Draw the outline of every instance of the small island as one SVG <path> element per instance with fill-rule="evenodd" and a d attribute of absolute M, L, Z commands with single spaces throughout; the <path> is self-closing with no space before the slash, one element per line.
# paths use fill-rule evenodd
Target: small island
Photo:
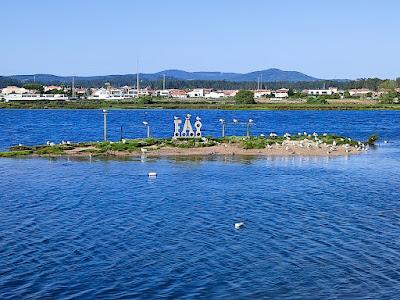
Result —
<path fill-rule="evenodd" d="M 8 152 L 0 152 L 0 157 L 18 157 L 22 156 L 37 157 L 60 157 L 64 156 L 75 157 L 139 157 L 143 155 L 151 157 L 182 156 L 203 156 L 218 155 L 229 156 L 238 155 L 261 156 L 335 156 L 364 153 L 377 141 L 378 137 L 374 134 L 366 142 L 356 141 L 350 138 L 326 133 L 320 135 L 316 133 L 309 134 L 305 132 L 294 134 L 285 133 L 282 137 L 272 133 L 267 136 L 248 137 L 228 136 L 220 138 L 207 137 L 195 138 L 156 138 L 134 139 L 123 139 L 117 142 L 88 142 L 74 143 L 62 141 L 58 144 L 50 142 L 44 145 L 26 146 L 21 144 L 10 148 Z"/>

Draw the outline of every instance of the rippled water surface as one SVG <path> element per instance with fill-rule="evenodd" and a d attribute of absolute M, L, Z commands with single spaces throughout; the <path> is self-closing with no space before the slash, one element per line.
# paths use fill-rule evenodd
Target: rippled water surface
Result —
<path fill-rule="evenodd" d="M 363 139 L 374 131 L 390 141 L 363 155 L 333 158 L 315 157 L 235 158 L 106 160 L 38 159 L 0 159 L 0 299 L 89 299 L 132 298 L 257 299 L 261 298 L 296 299 L 396 299 L 400 292 L 400 129 L 399 112 L 251 112 L 197 111 L 192 114 L 202 116 L 204 125 L 210 134 L 219 134 L 218 118 L 253 118 L 256 122 L 252 132 L 315 130 L 340 133 Z M 4 149 L 15 143 L 35 144 L 47 141 L 100 139 L 102 116 L 98 111 L 20 111 L 0 110 L 0 148 Z M 155 111 L 112 111 L 109 117 L 111 137 L 118 138 L 120 122 L 126 126 L 127 135 L 142 136 L 145 130 L 139 125 L 144 118 L 153 120 L 155 135 L 167 136 L 173 126 L 161 128 L 175 114 L 184 115 L 184 111 Z M 245 221 L 244 229 L 234 230 L 234 222 Z M 158 174 L 157 179 L 149 179 L 146 174 L 155 170 Z M 230 127 L 230 132 L 239 134 L 244 128 Z"/>

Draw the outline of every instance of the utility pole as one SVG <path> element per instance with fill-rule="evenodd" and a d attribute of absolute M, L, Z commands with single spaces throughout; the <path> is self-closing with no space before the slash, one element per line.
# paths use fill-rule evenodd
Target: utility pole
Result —
<path fill-rule="evenodd" d="M 104 142 L 107 142 L 107 110 L 103 109 L 103 117 L 104 115 L 103 124 L 104 138 Z"/>
<path fill-rule="evenodd" d="M 247 123 L 247 127 L 246 134 L 247 137 L 250 137 L 250 126 L 254 124 L 252 123 L 255 122 L 251 119 L 249 119 Z"/>
<path fill-rule="evenodd" d="M 139 84 L 139 60 L 137 60 L 137 98 L 139 98 L 139 93 L 140 89 Z"/>
<path fill-rule="evenodd" d="M 163 74 L 163 90 L 165 90 L 165 74 Z"/>
<path fill-rule="evenodd" d="M 225 120 L 223 119 L 218 120 L 220 121 L 222 128 L 222 132 L 221 133 L 222 137 L 225 137 Z"/>
<path fill-rule="evenodd" d="M 75 92 L 74 79 L 74 75 L 72 78 L 72 98 L 75 98 Z"/>
<path fill-rule="evenodd" d="M 261 85 L 260 83 L 261 86 L 261 89 L 263 89 L 263 83 L 262 74 L 260 75 L 261 77 L 260 81 Z"/>
<path fill-rule="evenodd" d="M 144 121 L 142 122 L 145 127 L 147 131 L 147 138 L 150 138 L 150 126 L 148 122 L 146 121 Z"/>

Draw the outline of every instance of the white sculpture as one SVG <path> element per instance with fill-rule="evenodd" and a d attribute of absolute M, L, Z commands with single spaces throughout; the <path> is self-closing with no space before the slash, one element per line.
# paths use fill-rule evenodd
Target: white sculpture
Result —
<path fill-rule="evenodd" d="M 196 138 L 201 138 L 201 129 L 202 125 L 201 120 L 199 117 L 196 117 L 196 122 L 194 123 L 196 130 Z"/>
<path fill-rule="evenodd" d="M 179 118 L 174 116 L 174 131 L 173 138 L 177 139 L 178 138 L 201 138 L 202 134 L 201 133 L 201 129 L 202 125 L 200 117 L 196 117 L 196 121 L 194 124 L 196 131 L 195 133 L 193 129 L 190 120 L 191 116 L 189 113 L 185 118 L 184 126 L 183 127 L 182 131 L 180 131 L 180 125 L 183 121 Z"/>
<path fill-rule="evenodd" d="M 174 136 L 172 137 L 177 138 L 179 138 L 181 136 L 180 133 L 179 128 L 180 130 L 180 125 L 182 122 L 182 120 L 180 118 L 176 117 L 174 117 Z"/>

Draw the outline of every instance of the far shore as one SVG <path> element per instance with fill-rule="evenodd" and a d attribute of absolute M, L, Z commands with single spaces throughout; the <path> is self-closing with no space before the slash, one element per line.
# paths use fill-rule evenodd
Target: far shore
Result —
<path fill-rule="evenodd" d="M 384 104 L 373 100 L 351 99 L 329 100 L 327 104 L 319 103 L 308 103 L 304 100 L 300 99 L 272 100 L 261 99 L 255 104 L 236 104 L 231 100 L 208 100 L 204 99 L 188 100 L 155 100 L 150 103 L 142 103 L 136 100 L 122 100 L 118 101 L 108 100 L 99 101 L 89 100 L 54 102 L 35 101 L 27 102 L 0 102 L 0 109 L 205 109 L 228 110 L 400 110 L 400 104 Z"/>

